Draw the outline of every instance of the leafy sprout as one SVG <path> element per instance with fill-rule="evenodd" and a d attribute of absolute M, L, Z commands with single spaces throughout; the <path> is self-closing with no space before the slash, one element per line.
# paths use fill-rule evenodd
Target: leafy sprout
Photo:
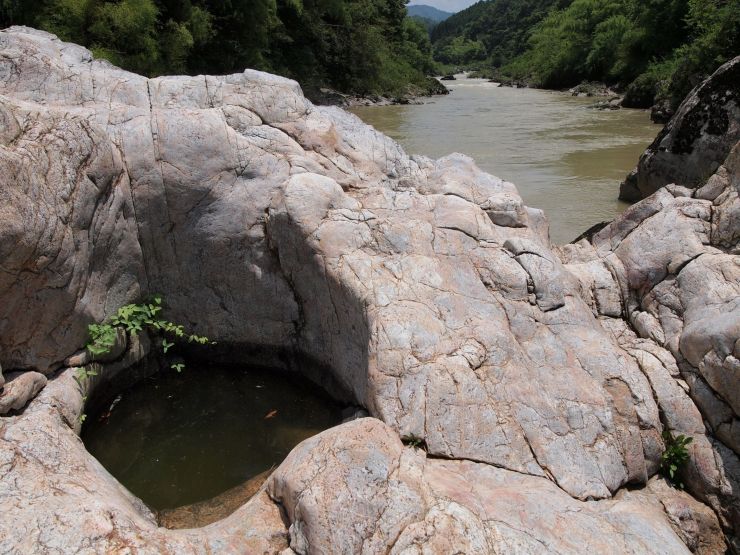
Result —
<path fill-rule="evenodd" d="M 660 470 L 667 480 L 679 489 L 683 489 L 683 484 L 678 477 L 678 473 L 688 460 L 689 456 L 687 447 L 693 440 L 691 436 L 680 435 L 674 436 L 670 431 L 666 430 L 663 434 L 666 447 L 665 451 L 662 453 L 660 463 Z"/>

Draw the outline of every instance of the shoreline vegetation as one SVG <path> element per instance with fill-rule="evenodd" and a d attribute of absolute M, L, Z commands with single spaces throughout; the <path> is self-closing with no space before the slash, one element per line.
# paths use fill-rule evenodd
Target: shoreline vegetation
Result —
<path fill-rule="evenodd" d="M 623 107 L 652 108 L 652 118 L 659 122 L 667 121 L 687 94 L 720 66 L 740 53 L 740 0 L 659 0 L 648 2 L 637 0 L 483 0 L 443 21 L 431 30 L 434 58 L 442 72 L 451 73 L 466 69 L 481 77 L 512 85 L 555 90 L 567 90 L 588 83 L 601 83 L 624 97 Z"/>
<path fill-rule="evenodd" d="M 407 7 L 404 0 L 117 0 L 0 0 L 0 28 L 21 24 L 46 30 L 65 40 L 88 47 L 95 55 L 123 68 L 149 77 L 168 74 L 229 74 L 252 68 L 298 80 L 307 97 L 316 103 L 349 106 L 423 103 L 423 98 L 449 93 L 437 77 L 462 72 L 511 86 L 567 91 L 577 95 L 610 97 L 599 108 L 652 108 L 651 119 L 664 124 L 691 89 L 740 51 L 740 0 L 483 0 L 461 11 L 437 22 L 416 13 L 426 7 Z"/>
<path fill-rule="evenodd" d="M 338 91 L 350 97 L 404 99 L 448 92 L 432 77 L 435 71 L 429 32 L 422 22 L 407 16 L 405 0 L 179 0 L 0 0 L 0 28 L 23 25 L 49 31 L 63 40 L 88 47 L 97 58 L 103 58 L 124 69 L 150 77 L 168 74 L 236 74 L 248 68 L 279 74 L 299 82 L 309 99 L 321 98 L 323 89 Z"/>

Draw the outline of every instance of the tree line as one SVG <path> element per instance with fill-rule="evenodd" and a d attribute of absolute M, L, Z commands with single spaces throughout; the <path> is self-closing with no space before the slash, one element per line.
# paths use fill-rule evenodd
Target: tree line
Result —
<path fill-rule="evenodd" d="M 125 69 L 149 76 L 168 74 L 226 74 L 250 68 L 268 71 L 296 79 L 309 94 L 325 87 L 356 95 L 398 95 L 427 92 L 435 85 L 425 76 L 433 72 L 430 40 L 426 28 L 406 16 L 405 0 L 0 0 L 0 26 L 27 25 L 52 32 L 61 38 L 90 48 L 96 57 L 104 58 Z"/>
<path fill-rule="evenodd" d="M 434 55 L 439 62 L 477 68 L 496 78 L 522 80 L 532 85 L 547 88 L 566 88 L 584 81 L 599 81 L 625 89 L 627 105 L 647 108 L 655 102 L 667 103 L 674 108 L 696 84 L 723 63 L 740 53 L 740 0 L 485 0 L 441 23 L 432 32 Z"/>

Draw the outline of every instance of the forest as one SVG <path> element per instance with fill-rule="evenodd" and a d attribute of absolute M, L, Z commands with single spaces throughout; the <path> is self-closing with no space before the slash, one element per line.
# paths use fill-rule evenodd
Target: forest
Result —
<path fill-rule="evenodd" d="M 309 96 L 324 87 L 355 95 L 387 95 L 424 94 L 433 90 L 438 82 L 426 76 L 434 72 L 429 34 L 422 24 L 407 17 L 405 0 L 0 0 L 0 27 L 18 24 L 48 30 L 64 40 L 87 46 L 97 57 L 106 59 L 125 69 L 149 76 L 168 74 L 226 74 L 250 68 L 268 71 L 296 79 Z"/>
<path fill-rule="evenodd" d="M 599 81 L 625 91 L 625 106 L 648 107 L 659 101 L 675 107 L 695 85 L 724 62 L 740 53 L 740 0 L 484 0 L 442 22 L 432 32 L 434 57 L 440 63 L 481 70 L 486 76 L 522 81 L 532 86 L 547 88 L 567 88 L 585 81 Z"/>

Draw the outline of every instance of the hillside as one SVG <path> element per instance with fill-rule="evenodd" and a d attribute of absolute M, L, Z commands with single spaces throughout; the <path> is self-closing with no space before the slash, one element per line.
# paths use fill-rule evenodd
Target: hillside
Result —
<path fill-rule="evenodd" d="M 441 22 L 453 15 L 453 13 L 440 10 L 432 6 L 426 5 L 407 5 L 407 12 L 410 17 L 417 17 L 437 23 Z"/>
<path fill-rule="evenodd" d="M 431 47 L 426 29 L 419 23 L 407 17 L 403 0 L 318 0 L 312 3 L 295 0 L 143 0 L 1 0 L 0 5 L 0 28 L 12 25 L 32 26 L 54 33 L 61 38 L 90 48 L 98 58 L 104 58 L 125 69 L 149 76 L 183 73 L 192 75 L 234 73 L 250 68 L 273 72 L 297 80 L 308 93 L 327 87 L 355 95 L 386 95 L 423 94 L 438 86 L 437 82 L 425 77 L 432 72 Z"/>
<path fill-rule="evenodd" d="M 435 60 L 445 64 L 456 64 L 483 69 L 493 76 L 524 80 L 535 86 L 547 88 L 566 88 L 584 81 L 601 81 L 626 91 L 625 106 L 648 107 L 657 101 L 672 111 L 695 85 L 740 51 L 740 0 L 664 0 L 653 2 L 632 0 L 485 0 L 452 16 L 434 29 L 432 38 Z"/>
<path fill-rule="evenodd" d="M 528 37 L 531 29 L 545 17 L 550 9 L 564 3 L 566 0 L 483 0 L 455 14 L 437 26 L 432 33 L 435 60 L 443 63 L 460 64 L 473 64 L 486 61 L 485 66 L 499 67 L 507 63 L 526 50 Z"/>

